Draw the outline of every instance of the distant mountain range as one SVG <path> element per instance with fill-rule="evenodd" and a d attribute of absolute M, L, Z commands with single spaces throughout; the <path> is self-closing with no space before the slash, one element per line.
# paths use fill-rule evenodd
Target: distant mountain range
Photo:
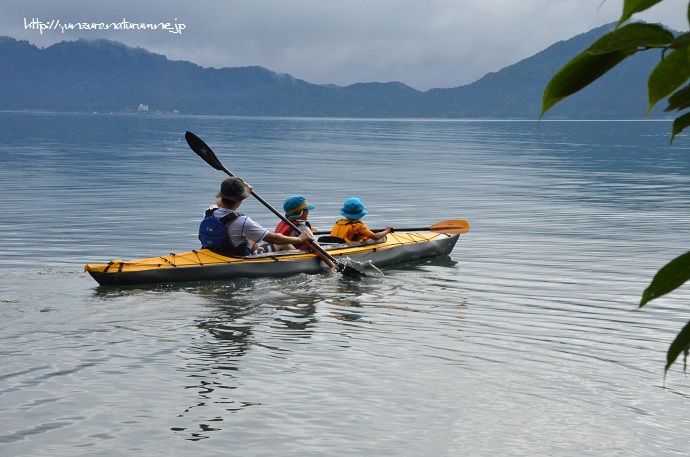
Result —
<path fill-rule="evenodd" d="M 550 77 L 564 64 L 614 27 L 612 23 L 553 45 L 531 57 L 483 77 L 472 84 L 448 89 L 433 89 L 421 92 L 399 82 L 379 83 L 359 83 L 344 87 L 314 84 L 260 67 L 204 68 L 186 61 L 172 61 L 163 56 L 108 40 L 62 42 L 43 49 L 9 37 L 0 37 L 0 59 L 4 64 L 0 77 L 0 110 L 33 110 L 79 112 L 114 112 L 137 111 L 140 105 L 147 105 L 151 111 L 174 112 L 189 114 L 264 116 L 423 118 L 537 119 L 540 114 L 542 93 Z M 659 52 L 642 52 L 620 65 L 600 80 L 550 110 L 546 119 L 642 119 L 647 106 L 646 78 L 660 57 Z M 652 113 L 652 117 L 663 116 L 659 109 Z"/>

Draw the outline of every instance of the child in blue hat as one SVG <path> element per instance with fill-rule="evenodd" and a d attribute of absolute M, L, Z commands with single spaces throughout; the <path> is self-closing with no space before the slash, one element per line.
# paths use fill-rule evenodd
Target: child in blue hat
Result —
<path fill-rule="evenodd" d="M 308 220 L 309 211 L 315 209 L 315 206 L 309 203 L 306 198 L 300 195 L 292 196 L 285 200 L 283 207 L 286 218 L 290 220 L 299 230 L 299 232 L 294 231 L 289 225 L 282 221 L 277 226 L 275 232 L 288 236 L 299 236 L 301 232 L 307 232 L 311 233 L 315 231 Z M 316 249 L 312 249 L 328 266 L 331 273 L 337 269 L 329 258 Z M 297 246 L 297 249 L 309 249 L 313 247 L 308 242 Z"/>
<path fill-rule="evenodd" d="M 310 230 L 311 232 L 315 231 L 308 220 L 309 211 L 316 208 L 311 204 L 301 195 L 298 195 L 287 198 L 283 205 L 286 218 L 289 220 L 302 231 Z M 299 232 L 293 235 L 294 230 L 289 225 L 282 221 L 276 227 L 275 232 L 288 236 L 298 236 Z M 299 249 L 306 249 L 310 246 L 306 243 L 296 247 Z"/>
<path fill-rule="evenodd" d="M 340 212 L 344 219 L 339 220 L 335 223 L 331 232 L 330 236 L 342 238 L 346 243 L 364 241 L 369 239 L 374 240 L 379 240 L 394 230 L 390 226 L 385 229 L 376 233 L 367 228 L 366 224 L 361 220 L 368 212 L 361 199 L 352 197 L 345 200 Z"/>

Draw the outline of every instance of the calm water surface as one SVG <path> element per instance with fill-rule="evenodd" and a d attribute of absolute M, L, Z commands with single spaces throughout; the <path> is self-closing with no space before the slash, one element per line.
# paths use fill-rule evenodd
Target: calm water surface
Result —
<path fill-rule="evenodd" d="M 0 113 L 0 347 L 0 456 L 160 455 L 329 456 L 585 455 L 664 456 L 689 455 L 690 380 L 675 366 L 664 381 L 665 350 L 689 317 L 687 287 L 636 311 L 640 296 L 658 268 L 689 248 L 690 144 L 684 136 L 669 147 L 670 122 L 514 122 L 296 119 Z M 449 257 L 385 270 L 385 276 L 356 282 L 335 276 L 300 276 L 278 280 L 243 280 L 113 289 L 99 287 L 82 269 L 84 264 L 151 256 L 195 248 L 198 222 L 225 175 L 204 164 L 187 146 L 182 135 L 189 129 L 206 141 L 230 170 L 251 183 L 262 197 L 278 208 L 287 196 L 301 192 L 317 207 L 310 216 L 317 229 L 330 227 L 344 198 L 361 195 L 369 209 L 369 227 L 430 225 L 445 219 L 466 218 L 472 226 Z M 247 201 L 241 210 L 270 228 L 278 221 L 257 202 Z"/>

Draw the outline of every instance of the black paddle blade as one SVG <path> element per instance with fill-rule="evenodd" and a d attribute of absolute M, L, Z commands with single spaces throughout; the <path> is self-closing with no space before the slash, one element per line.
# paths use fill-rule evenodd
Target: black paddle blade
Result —
<path fill-rule="evenodd" d="M 224 167 L 223 166 L 211 149 L 206 143 L 197 136 L 191 132 L 187 131 L 185 134 L 185 139 L 192 150 L 211 166 L 217 170 L 224 171 Z"/>
<path fill-rule="evenodd" d="M 337 270 L 344 276 L 354 279 L 361 279 L 366 276 L 361 272 L 351 266 L 342 264 L 337 264 Z"/>
<path fill-rule="evenodd" d="M 336 264 L 337 270 L 345 276 L 354 279 L 360 279 L 370 277 L 381 277 L 385 275 L 371 262 L 361 263 L 353 260 L 349 258 L 345 258 L 344 261 L 341 260 Z"/>

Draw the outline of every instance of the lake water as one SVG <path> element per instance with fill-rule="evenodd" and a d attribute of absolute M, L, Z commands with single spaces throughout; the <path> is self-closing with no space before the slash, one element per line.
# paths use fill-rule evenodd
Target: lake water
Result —
<path fill-rule="evenodd" d="M 637 311 L 640 295 L 660 266 L 690 249 L 690 142 L 682 135 L 669 147 L 670 122 L 567 122 L 286 119 L 129 115 L 0 113 L 0 354 L 0 456 L 219 456 L 535 456 L 666 456 L 689 455 L 690 381 L 682 372 L 682 362 L 663 377 L 666 348 L 690 317 L 688 286 Z M 226 175 L 209 167 L 188 148 L 183 136 L 188 129 L 207 141 L 227 168 L 252 184 L 259 195 L 279 209 L 286 196 L 301 193 L 317 206 L 309 217 L 318 229 L 330 228 L 345 197 L 360 196 L 369 209 L 368 226 L 426 226 L 445 219 L 467 219 L 472 226 L 449 257 L 384 270 L 384 276 L 356 282 L 336 276 L 299 276 L 277 280 L 239 280 L 115 289 L 101 288 L 82 269 L 84 264 L 152 256 L 196 248 L 198 221 Z M 246 201 L 241 210 L 269 228 L 278 220 L 256 201 Z"/>

